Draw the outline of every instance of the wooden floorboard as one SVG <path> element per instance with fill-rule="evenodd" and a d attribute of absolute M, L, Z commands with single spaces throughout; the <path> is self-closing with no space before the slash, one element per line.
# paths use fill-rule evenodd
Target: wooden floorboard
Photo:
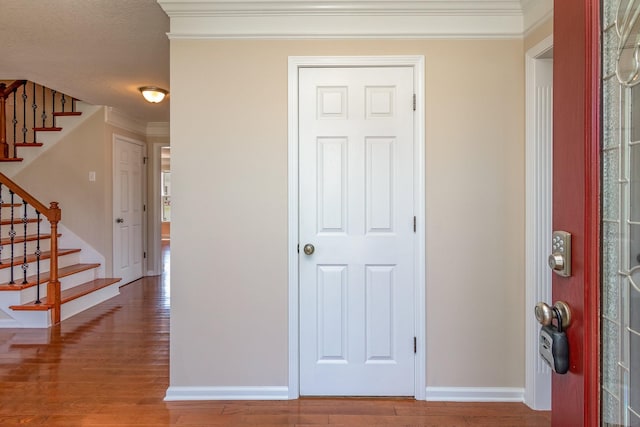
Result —
<path fill-rule="evenodd" d="M 322 398 L 306 398 L 290 401 L 224 401 L 164 402 L 163 398 L 168 387 L 169 342 L 168 275 L 146 278 L 123 287 L 120 295 L 75 316 L 48 330 L 0 329 L 0 426 L 34 425 L 71 427 L 76 426 L 275 426 L 316 427 L 324 425 L 357 427 L 362 426 L 514 426 L 546 427 L 550 425 L 550 415 L 546 412 L 536 412 L 519 403 L 482 403 L 421 402 L 410 399 Z"/>

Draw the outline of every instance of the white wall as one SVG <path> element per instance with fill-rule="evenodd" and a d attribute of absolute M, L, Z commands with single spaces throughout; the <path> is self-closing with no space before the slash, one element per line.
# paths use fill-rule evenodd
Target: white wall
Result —
<path fill-rule="evenodd" d="M 172 217 L 172 246 L 171 387 L 287 386 L 287 56 L 315 55 L 424 55 L 426 59 L 427 271 L 427 383 L 429 387 L 524 387 L 524 72 L 522 40 L 334 40 L 330 41 L 178 40 L 171 41 L 171 127 L 173 198 Z"/>

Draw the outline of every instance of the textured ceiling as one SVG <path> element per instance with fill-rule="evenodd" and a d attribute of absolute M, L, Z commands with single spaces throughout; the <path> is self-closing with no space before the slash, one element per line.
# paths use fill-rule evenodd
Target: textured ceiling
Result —
<path fill-rule="evenodd" d="M 92 104 L 110 106 L 146 122 L 158 122 L 169 121 L 169 102 L 150 104 L 144 101 L 137 88 L 144 85 L 154 85 L 169 89 L 169 42 L 166 34 L 169 30 L 169 19 L 155 0 L 0 0 L 0 80 L 25 79 L 33 81 Z"/>

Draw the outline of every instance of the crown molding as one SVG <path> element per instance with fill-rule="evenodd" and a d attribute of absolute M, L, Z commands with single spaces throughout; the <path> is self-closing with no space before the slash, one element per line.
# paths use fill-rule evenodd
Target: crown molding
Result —
<path fill-rule="evenodd" d="M 477 38 L 506 38 L 521 37 L 524 29 L 521 0 L 307 0 L 244 0 L 226 1 L 204 0 L 199 1 L 177 0 L 157 0 L 170 18 L 172 27 L 168 36 L 172 39 L 250 38 Z"/>
<path fill-rule="evenodd" d="M 110 107 L 105 107 L 105 123 L 140 135 L 146 135 L 147 123 L 132 117 L 120 110 Z"/>
<path fill-rule="evenodd" d="M 468 14 L 495 15 L 522 15 L 521 0 L 386 0 L 281 0 L 277 1 L 261 0 L 243 0 L 227 1 L 205 0 L 195 1 L 173 0 L 157 0 L 169 17 L 189 16 L 194 17 L 221 16 L 302 15 L 322 15 L 327 16 L 360 14 L 361 15 L 412 15 L 418 13 L 444 15 Z"/>
<path fill-rule="evenodd" d="M 133 117 L 122 111 L 111 107 L 105 107 L 104 114 L 104 120 L 106 124 L 138 134 L 148 137 L 170 137 L 170 129 L 169 122 L 146 122 Z"/>

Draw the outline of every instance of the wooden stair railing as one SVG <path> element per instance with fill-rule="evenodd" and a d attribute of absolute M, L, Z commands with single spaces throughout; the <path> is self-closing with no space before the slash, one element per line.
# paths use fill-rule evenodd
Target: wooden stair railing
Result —
<path fill-rule="evenodd" d="M 51 308 L 51 320 L 52 324 L 60 323 L 61 313 L 61 285 L 59 279 L 58 256 L 58 224 L 61 218 L 61 210 L 56 202 L 51 202 L 49 207 L 46 206 L 2 173 L 0 173 L 0 183 L 8 188 L 9 191 L 21 198 L 23 202 L 29 205 L 48 220 L 50 224 L 50 239 L 49 280 L 47 284 L 47 303 Z"/>
<path fill-rule="evenodd" d="M 8 81 L 0 81 L 0 162 L 6 162 L 23 161 L 16 155 L 19 147 L 29 148 L 43 146 L 36 140 L 38 132 L 58 131 L 62 129 L 56 126 L 56 118 L 63 116 L 80 115 L 75 109 L 76 99 L 54 90 L 26 80 L 17 80 L 12 82 Z M 13 129 L 10 139 L 8 129 Z M 12 111 L 8 111 L 7 105 L 12 106 Z M 7 113 L 11 113 L 10 119 L 7 119 Z"/>

